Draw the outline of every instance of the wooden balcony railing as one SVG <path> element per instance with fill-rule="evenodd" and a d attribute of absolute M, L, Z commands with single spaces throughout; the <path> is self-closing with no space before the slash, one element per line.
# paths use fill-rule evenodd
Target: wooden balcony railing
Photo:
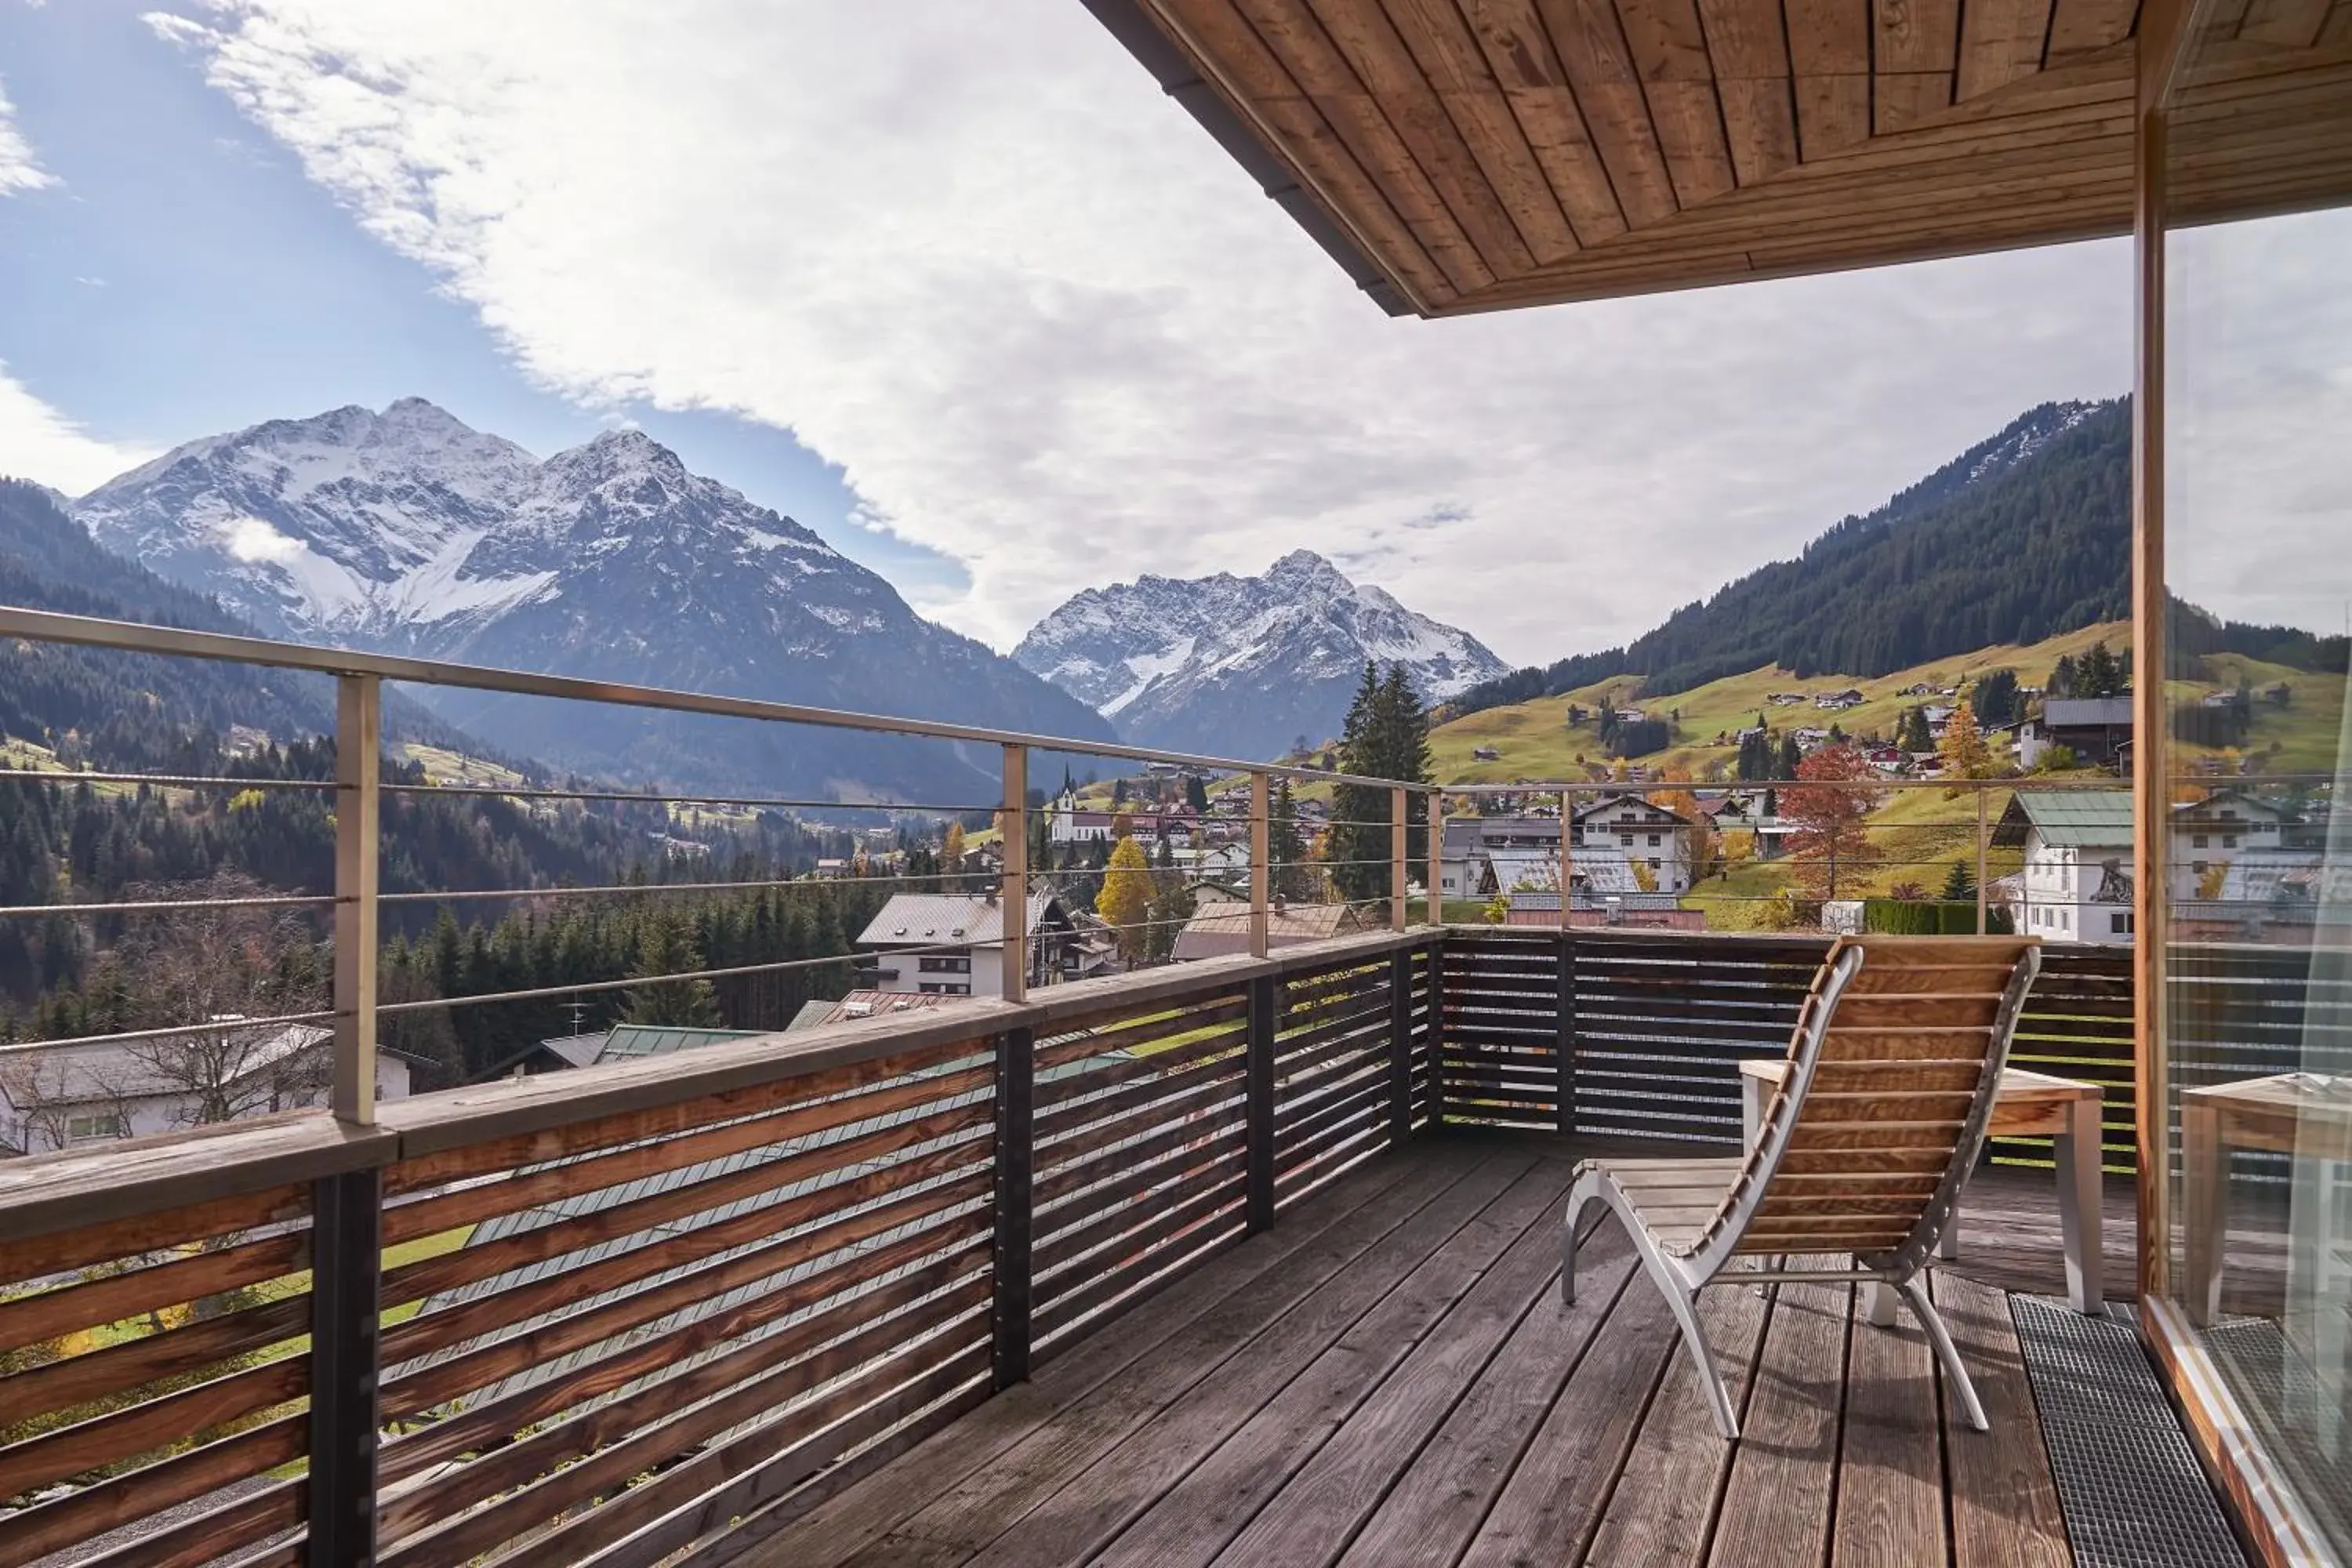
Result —
<path fill-rule="evenodd" d="M 1430 1124 L 1630 1135 L 1729 1146 L 1738 1135 L 1737 1060 L 1781 1049 L 1823 938 L 1415 928 L 1060 986 L 1024 1004 L 975 1001 L 566 1075 L 506 1081 L 387 1105 L 368 1129 L 315 1112 L 0 1164 L 0 1568 L 21 1568 L 68 1549 L 97 1564 L 719 1562 L 1045 1362 L 1132 1302 L 1245 1237 L 1347 1168 Z M 2110 1165 L 2128 1159 L 2129 954 L 2111 948 L 2053 945 L 2018 1043 L 2021 1061 L 2107 1084 Z M 2202 958 L 2240 1068 L 2270 1050 L 2267 998 L 2298 984 L 2274 950 Z"/>
<path fill-rule="evenodd" d="M 91 1563 L 653 1563 L 720 1538 L 793 1489 L 832 1484 L 899 1452 L 1141 1295 L 1235 1242 L 1428 1116 L 1431 961 L 1440 932 L 1382 933 L 1053 989 L 1040 1004 L 977 1003 L 389 1103 L 365 1130 L 317 1112 L 8 1163 L 0 1179 L 0 1563 L 16 1568 L 77 1547 Z"/>

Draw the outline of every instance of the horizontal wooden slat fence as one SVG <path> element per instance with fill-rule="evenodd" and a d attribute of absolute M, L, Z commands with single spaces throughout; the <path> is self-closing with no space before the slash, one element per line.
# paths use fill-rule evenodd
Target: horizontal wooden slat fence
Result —
<path fill-rule="evenodd" d="M 1076 1020 L 1084 1028 L 1045 1040 L 1035 1053 L 1034 1268 L 1035 1353 L 1040 1361 L 1162 1277 L 1189 1267 L 1243 1232 L 1245 1192 L 1245 1060 L 1248 1002 L 1245 984 L 1191 996 L 1141 1017 Z"/>
<path fill-rule="evenodd" d="M 302 1479 L 275 1473 L 307 1454 L 312 1184 L 292 1182 L 0 1245 L 0 1499 L 32 1502 L 0 1520 L 0 1563 L 17 1568 L 68 1547 L 101 1542 L 90 1563 L 199 1563 L 263 1547 L 301 1529 L 307 1500 Z"/>
<path fill-rule="evenodd" d="M 110 1565 L 634 1563 L 724 1560 L 745 1538 L 907 1447 L 1427 1119 L 1433 931 L 1366 937 L 1064 987 L 1026 1004 L 984 1003 L 404 1101 L 358 1134 L 314 1113 L 0 1165 L 0 1568 L 24 1568 L 62 1550 Z"/>
<path fill-rule="evenodd" d="M 979 1402 L 1349 1169 L 1430 1123 L 1575 1131 L 1730 1148 L 1739 1133 L 1738 1060 L 1782 1051 L 1825 938 L 1461 929 L 1371 936 L 1061 987 L 1025 1005 L 987 1002 L 404 1102 L 366 1132 L 311 1115 L 0 1165 L 0 1568 L 23 1568 L 61 1550 L 101 1564 L 710 1562 Z M 2276 949 L 2202 948 L 2177 956 L 2187 1082 L 2307 1066 L 2302 1008 L 2352 1016 L 2352 987 Z M 2130 977 L 2126 950 L 2052 945 L 2017 1044 L 2018 1063 L 2106 1083 L 2110 1164 L 2129 1155 Z M 2022 1141 L 1997 1158 L 2047 1158 Z"/>
<path fill-rule="evenodd" d="M 1827 937 L 1454 930 L 1442 952 L 1443 1027 L 1439 1070 L 1446 1121 L 1736 1146 L 1741 1133 L 1739 1060 L 1784 1053 L 1801 1000 L 1829 945 Z M 2110 1168 L 2130 1168 L 2134 1111 L 2129 949 L 2051 943 L 2012 1052 L 2016 1066 L 2101 1082 L 2105 1088 L 2105 1157 Z M 1997 1140 L 1995 1161 L 2047 1163 L 2048 1140 Z"/>
<path fill-rule="evenodd" d="M 384 1174 L 385 1247 L 465 1231 L 467 1245 L 385 1269 L 380 1298 L 388 1314 L 421 1303 L 415 1316 L 383 1330 L 380 1422 L 392 1429 L 380 1458 L 382 1562 L 393 1565 L 468 1563 L 509 1550 L 539 1561 L 651 1560 L 941 1406 L 960 1406 L 986 1393 L 990 1371 L 993 1043 L 986 1037 L 945 1043 L 669 1110 L 656 1131 L 629 1112 L 545 1135 L 491 1140 L 394 1163 Z"/>

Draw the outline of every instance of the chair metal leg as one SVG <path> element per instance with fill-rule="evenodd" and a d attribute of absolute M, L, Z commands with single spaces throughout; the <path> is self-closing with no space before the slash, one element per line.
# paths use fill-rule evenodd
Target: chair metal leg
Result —
<path fill-rule="evenodd" d="M 1699 1382 L 1707 1398 L 1719 1435 L 1727 1441 L 1734 1441 L 1739 1436 L 1739 1426 L 1727 1384 L 1717 1366 L 1696 1312 L 1696 1292 L 1681 1280 L 1672 1278 L 1670 1269 L 1659 1266 L 1650 1270 L 1664 1294 L 1690 1351 Z"/>
<path fill-rule="evenodd" d="M 1563 1308 L 1575 1305 L 1575 1265 L 1579 1226 L 1583 1211 L 1593 1203 L 1606 1204 L 1623 1226 L 1647 1276 L 1664 1295 L 1687 1344 L 1720 1435 L 1727 1441 L 1738 1438 L 1738 1426 L 1727 1384 L 1717 1367 L 1695 1311 L 1697 1286 L 1661 1251 L 1654 1238 L 1627 1209 L 1622 1196 L 1601 1171 L 1581 1172 L 1573 1184 L 1567 1204 L 1560 1280 Z"/>
<path fill-rule="evenodd" d="M 1923 1326 L 1971 1428 L 1980 1432 L 1989 1431 L 1990 1423 L 1947 1326 L 1930 1300 L 1926 1274 L 1915 1274 L 1899 1287 Z"/>
<path fill-rule="evenodd" d="M 1579 1231 L 1585 1208 L 1605 1200 L 1604 1179 L 1599 1173 L 1587 1171 L 1577 1177 L 1567 1202 L 1562 1241 L 1562 1259 L 1559 1279 L 1562 1308 L 1572 1308 L 1576 1303 L 1576 1265 L 1579 1247 Z M 1629 1222 L 1627 1227 L 1630 1233 L 1639 1229 Z"/>

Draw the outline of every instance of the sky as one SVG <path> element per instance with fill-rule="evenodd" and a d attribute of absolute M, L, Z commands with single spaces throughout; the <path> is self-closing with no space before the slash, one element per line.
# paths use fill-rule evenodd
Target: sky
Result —
<path fill-rule="evenodd" d="M 172 5 L 0 0 L 0 467 L 76 494 L 176 442 L 268 419 L 419 395 L 544 455 L 626 422 L 887 575 L 919 610 L 1002 648 L 1077 589 L 1138 575 L 1252 572 L 1302 546 L 1523 663 L 1610 646 L 1906 485 L 2041 401 L 2116 395 L 2130 381 L 2130 253 L 2120 241 L 1436 322 L 1384 317 L 1074 0 L 891 0 L 891 26 L 839 0 L 190 0 Z"/>

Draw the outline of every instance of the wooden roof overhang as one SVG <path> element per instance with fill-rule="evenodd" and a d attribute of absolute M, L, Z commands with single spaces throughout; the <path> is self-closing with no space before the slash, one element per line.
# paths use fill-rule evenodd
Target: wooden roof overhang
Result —
<path fill-rule="evenodd" d="M 2132 223 L 2137 0 L 1086 0 L 1087 5 L 1376 300 L 1392 313 L 1436 316 L 1759 279 L 2126 233 Z M 2200 222 L 2352 200 L 2352 0 L 2210 0 L 2198 8 L 2195 67 L 2175 88 L 2174 217 Z"/>

